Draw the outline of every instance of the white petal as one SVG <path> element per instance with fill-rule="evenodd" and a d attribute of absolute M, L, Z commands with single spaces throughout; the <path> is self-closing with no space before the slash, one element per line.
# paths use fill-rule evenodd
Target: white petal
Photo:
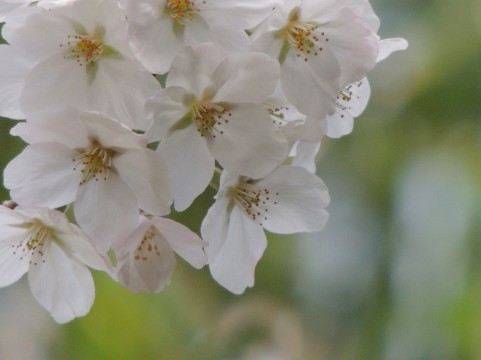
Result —
<path fill-rule="evenodd" d="M 127 183 L 136 195 L 141 209 L 153 215 L 165 215 L 169 213 L 173 198 L 173 190 L 165 161 L 160 154 L 149 149 L 132 151 L 121 154 L 113 159 L 113 165 L 121 179 Z"/>
<path fill-rule="evenodd" d="M 189 90 L 199 98 L 202 98 L 204 89 L 210 84 L 210 79 L 212 74 L 215 70 L 220 62 L 227 56 L 223 49 L 210 43 L 205 43 L 194 48 L 190 47 L 186 47 L 175 59 L 169 73 L 167 81 L 167 86 L 178 86 Z"/>
<path fill-rule="evenodd" d="M 225 243 L 228 232 L 230 220 L 230 214 L 231 208 L 228 199 L 222 194 L 218 194 L 216 202 L 210 207 L 201 225 L 201 230 L 202 238 L 208 242 L 208 246 L 204 249 L 207 255 L 208 263 L 212 263 L 216 258 L 218 254 L 221 250 Z M 221 185 L 222 183 L 222 179 L 227 171 L 224 171 L 221 176 Z"/>
<path fill-rule="evenodd" d="M 3 225 L 0 229 L 0 287 L 8 286 L 21 278 L 28 270 L 30 256 L 21 249 L 16 248 L 16 247 L 26 235 L 27 230 L 17 227 L 12 227 L 7 225 Z"/>
<path fill-rule="evenodd" d="M 173 181 L 174 190 L 175 208 L 178 211 L 182 211 L 189 207 L 197 196 L 201 194 L 206 188 L 211 180 L 214 172 L 215 162 L 206 144 L 205 138 L 201 137 L 193 124 L 184 129 L 173 131 L 167 139 L 161 142 L 157 150 L 166 158 L 171 177 Z"/>
<path fill-rule="evenodd" d="M 227 231 L 224 235 L 226 240 L 220 251 L 213 261 L 209 265 L 212 276 L 220 284 L 230 291 L 236 294 L 240 294 L 244 292 L 246 288 L 254 286 L 254 273 L 256 264 L 260 259 L 267 245 L 266 237 L 261 226 L 251 221 L 238 207 L 234 206 L 231 213 L 230 220 Z M 206 238 L 208 242 L 211 239 Z"/>
<path fill-rule="evenodd" d="M 384 39 L 379 41 L 379 52 L 376 61 L 379 62 L 385 59 L 394 52 L 407 49 L 408 45 L 408 43 L 405 39 L 401 38 L 390 38 L 388 39 Z"/>
<path fill-rule="evenodd" d="M 20 104 L 23 111 L 28 114 L 32 112 L 49 110 L 58 108 L 59 103 L 63 106 L 74 106 L 80 109 L 87 109 L 87 97 L 89 93 L 88 77 L 85 68 L 80 66 L 74 61 L 68 61 L 60 54 L 55 54 L 36 65 L 29 73 L 25 81 L 25 86 L 20 99 Z"/>
<path fill-rule="evenodd" d="M 94 285 L 92 277 L 88 268 L 77 260 L 70 257 L 54 242 L 51 242 L 45 261 L 31 266 L 28 276 L 32 293 L 36 299 L 53 317 L 58 323 L 65 323 L 77 317 L 86 315 L 93 304 L 95 293 Z"/>
<path fill-rule="evenodd" d="M 75 165 L 73 161 L 75 155 L 74 151 L 62 145 L 53 143 L 41 143 L 27 146 L 24 151 L 11 161 L 4 170 L 4 180 L 5 186 L 11 190 L 11 196 L 13 200 L 22 205 L 29 206 L 43 206 L 55 208 L 71 203 L 75 197 L 81 177 L 79 172 L 74 171 Z"/>
<path fill-rule="evenodd" d="M 200 239 L 198 235 L 185 226 L 172 220 L 158 217 L 152 219 L 152 221 L 155 226 L 164 237 L 174 251 L 192 265 L 197 268 L 203 267 L 207 261 L 206 255 L 203 249 L 206 243 Z"/>
<path fill-rule="evenodd" d="M 319 142 L 315 142 L 299 141 L 296 146 L 296 153 L 291 163 L 291 165 L 295 166 L 299 166 L 314 174 L 316 171 L 316 157 L 319 151 L 321 143 Z"/>
<path fill-rule="evenodd" d="M 285 234 L 299 232 L 305 232 L 320 231 L 325 225 L 328 219 L 328 215 L 324 208 L 329 204 L 329 194 L 326 186 L 320 178 L 301 167 L 283 165 L 278 168 L 271 174 L 265 178 L 256 182 L 256 186 L 260 188 L 267 188 L 270 194 L 270 203 L 266 215 L 267 219 L 262 222 L 265 229 L 275 233 L 281 233 Z"/>
<path fill-rule="evenodd" d="M 228 57 L 218 66 L 212 77 L 213 86 L 218 89 L 213 101 L 217 102 L 221 101 L 237 103 L 262 103 L 268 96 L 272 94 L 278 81 L 280 72 L 280 67 L 277 61 L 272 59 L 266 54 L 249 52 L 236 54 Z"/>
<path fill-rule="evenodd" d="M 228 118 L 228 121 L 218 126 L 218 132 L 215 138 L 211 138 L 208 144 L 211 151 L 216 159 L 223 167 L 239 174 L 254 178 L 259 178 L 265 176 L 269 173 L 277 166 L 284 161 L 287 155 L 287 141 L 282 134 L 277 128 L 273 126 L 271 119 L 264 107 L 260 105 L 250 104 L 236 104 L 232 110 L 226 110 L 231 114 Z"/>
<path fill-rule="evenodd" d="M 123 238 L 134 230 L 138 222 L 139 213 L 139 209 L 136 197 L 132 190 L 115 174 L 111 172 L 106 180 L 102 179 L 98 181 L 91 180 L 80 186 L 74 208 L 75 217 L 78 223 L 81 227 L 92 239 L 97 249 L 101 253 L 106 253 L 112 242 L 119 238 Z"/>
<path fill-rule="evenodd" d="M 21 122 L 11 129 L 11 134 L 20 137 L 29 144 L 51 142 L 62 144 L 71 149 L 83 148 L 88 146 L 90 142 L 86 127 L 79 119 L 81 113 L 73 107 L 66 107 L 61 110 L 53 112 L 52 111 L 38 112 L 29 114 L 28 122 Z"/>
<path fill-rule="evenodd" d="M 0 67 L 0 86 L 2 90 L 0 92 L 0 116 L 16 119 L 22 119 L 26 117 L 21 110 L 19 100 L 26 76 L 29 69 L 29 65 L 20 54 L 16 52 L 14 48 L 8 45 L 0 45 L 0 63 L 2 64 Z"/>

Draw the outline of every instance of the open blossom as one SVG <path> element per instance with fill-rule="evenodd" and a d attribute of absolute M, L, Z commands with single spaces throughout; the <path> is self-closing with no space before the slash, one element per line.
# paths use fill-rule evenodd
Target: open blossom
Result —
<path fill-rule="evenodd" d="M 203 239 L 209 243 L 206 249 L 210 271 L 215 280 L 232 292 L 238 294 L 254 284 L 254 270 L 267 245 L 264 229 L 276 233 L 288 234 L 298 232 L 320 231 L 327 223 L 328 215 L 324 209 L 329 203 L 328 191 L 321 179 L 300 167 L 282 165 L 263 179 L 255 180 L 224 171 L 221 176 L 220 186 L 215 203 L 209 210 L 202 224 L 201 231 Z"/>
<path fill-rule="evenodd" d="M 245 31 L 257 25 L 268 16 L 272 9 L 274 1 L 270 0 L 162 0 L 120 0 L 119 2 L 127 18 L 129 25 L 129 36 L 135 54 L 145 67 L 153 73 L 162 74 L 168 71 L 174 58 L 184 46 L 194 46 L 206 42 L 214 43 L 228 50 L 246 50 L 250 44 L 249 39 Z"/>
<path fill-rule="evenodd" d="M 172 220 L 159 217 L 148 217 L 142 216 L 138 226 L 133 233 L 129 235 L 127 240 L 122 242 L 116 250 L 116 254 L 118 261 L 118 281 L 134 292 L 157 292 L 162 290 L 170 281 L 176 263 L 174 251 L 197 269 L 203 267 L 207 261 L 203 248 L 206 244 L 193 232 L 183 225 Z"/>
<path fill-rule="evenodd" d="M 253 45 L 253 50 L 266 52 L 281 63 L 281 78 L 282 88 L 288 100 L 306 115 L 323 116 L 333 113 L 338 92 L 350 83 L 360 80 L 375 66 L 378 49 L 378 37 L 376 33 L 380 23 L 367 0 L 287 0 L 278 6 L 271 16 L 261 25 L 253 35 L 255 39 Z"/>
<path fill-rule="evenodd" d="M 263 53 L 240 53 L 228 56 L 219 48 L 211 44 L 204 44 L 195 48 L 187 47 L 177 58 L 169 73 L 167 80 L 167 88 L 158 93 L 147 105 L 155 118 L 155 122 L 147 135 L 153 140 L 161 140 L 158 150 L 166 156 L 174 184 L 176 210 L 185 210 L 199 194 L 203 192 L 208 185 L 214 173 L 215 161 L 219 162 L 222 167 L 253 178 L 263 177 L 284 161 L 287 154 L 287 142 L 279 130 L 272 122 L 268 113 L 261 103 L 272 93 L 278 78 L 278 64 Z"/>
<path fill-rule="evenodd" d="M 58 323 L 65 323 L 77 317 L 86 315 L 93 303 L 95 293 L 93 279 L 87 266 L 100 270 L 109 271 L 105 260 L 98 255 L 90 241 L 76 225 L 69 223 L 65 215 L 59 211 L 42 208 L 28 208 L 18 207 L 13 210 L 0 205 L 0 287 L 7 286 L 15 282 L 28 272 L 28 280 L 32 293 L 36 299 L 54 318 Z"/>
<path fill-rule="evenodd" d="M 74 211 L 77 222 L 93 239 L 98 249 L 103 252 L 108 250 L 112 241 L 129 233 L 137 226 L 139 208 L 151 214 L 162 215 L 169 213 L 172 200 L 171 182 L 168 177 L 164 161 L 160 154 L 147 148 L 145 139 L 113 119 L 94 112 L 82 112 L 72 109 L 65 109 L 58 112 L 32 115 L 27 122 L 16 125 L 12 130 L 12 135 L 18 135 L 29 144 L 24 151 L 7 165 L 4 175 L 5 186 L 10 189 L 12 199 L 21 205 L 30 206 L 43 206 L 55 208 L 74 202 Z"/>
<path fill-rule="evenodd" d="M 25 65 L 23 81 L 11 84 L 7 69 L 0 71 L 0 86 L 7 89 L 15 85 L 9 92 L 18 96 L 9 107 L 17 106 L 19 112 L 25 114 L 35 111 L 43 111 L 71 105 L 84 110 L 96 110 L 115 118 L 132 128 L 144 130 L 150 125 L 144 113 L 145 100 L 161 87 L 155 78 L 136 61 L 128 44 L 127 37 L 127 24 L 115 0 L 78 0 L 76 1 L 64 1 L 61 6 L 52 1 L 48 2 L 42 6 L 30 6 L 18 10 L 8 18 L 2 32 L 9 45 L 1 45 L 5 48 L 0 54 L 0 62 L 3 66 L 11 66 L 8 57 L 21 58 Z M 52 4 L 49 9 L 43 8 L 47 4 Z M 4 106 L 2 101 L 0 108 Z"/>

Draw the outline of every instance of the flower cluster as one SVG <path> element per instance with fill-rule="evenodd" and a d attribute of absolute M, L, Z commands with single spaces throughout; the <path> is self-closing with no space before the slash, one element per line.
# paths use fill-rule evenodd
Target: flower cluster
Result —
<path fill-rule="evenodd" d="M 327 222 L 328 189 L 315 172 L 314 160 L 324 136 L 335 138 L 351 133 L 354 119 L 364 110 L 371 92 L 365 75 L 392 52 L 407 48 L 405 39 L 379 39 L 379 20 L 367 0 L 40 0 L 0 0 L 0 21 L 4 22 L 2 36 L 8 44 L 0 45 L 0 116 L 20 120 L 10 132 L 28 143 L 25 148 L 4 170 L 4 182 L 12 201 L 0 208 L 0 287 L 16 282 L 26 271 L 34 297 L 61 323 L 86 314 L 94 301 L 94 286 L 88 267 L 107 272 L 115 280 L 135 292 L 157 292 L 169 283 L 178 255 L 197 269 L 207 264 L 215 281 L 237 295 L 254 284 L 254 270 L 267 245 L 265 230 L 284 234 L 319 231 Z M 168 217 L 172 205 L 178 212 L 186 209 L 210 186 L 218 191 L 202 222 L 200 235 Z"/>

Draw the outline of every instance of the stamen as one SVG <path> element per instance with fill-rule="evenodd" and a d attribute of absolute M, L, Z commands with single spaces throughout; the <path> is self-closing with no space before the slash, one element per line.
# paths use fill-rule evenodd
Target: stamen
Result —
<path fill-rule="evenodd" d="M 64 57 L 65 58 L 74 58 L 80 66 L 85 66 L 96 63 L 100 58 L 104 51 L 104 45 L 101 40 L 91 37 L 84 35 L 69 35 L 67 43 L 68 50 Z M 65 45 L 61 44 L 60 46 L 62 47 Z"/>
<path fill-rule="evenodd" d="M 206 101 L 202 101 L 193 105 L 192 108 L 193 120 L 196 125 L 198 130 L 202 137 L 209 135 L 215 138 L 219 135 L 223 135 L 224 131 L 221 125 L 227 124 L 232 114 L 226 108 L 219 104 L 213 103 Z"/>
<path fill-rule="evenodd" d="M 195 15 L 200 12 L 200 7 L 195 5 L 196 1 L 194 0 L 169 0 L 166 5 L 165 12 L 169 14 L 176 22 L 182 26 L 185 26 L 185 21 L 192 21 Z M 206 4 L 206 0 L 201 2 L 202 5 Z"/>
<path fill-rule="evenodd" d="M 240 181 L 238 185 L 230 189 L 231 200 L 242 208 L 250 219 L 262 226 L 264 221 L 268 219 L 268 210 L 277 204 L 277 199 L 279 192 L 271 193 L 270 189 L 257 187 L 253 181 L 254 180 L 246 179 Z"/>
<path fill-rule="evenodd" d="M 152 255 L 160 256 L 161 255 L 157 245 L 154 239 L 158 236 L 158 232 L 155 227 L 152 226 L 144 235 L 143 239 L 141 243 L 135 251 L 134 255 L 134 259 L 137 260 L 147 261 L 149 256 Z"/>
<path fill-rule="evenodd" d="M 49 227 L 39 220 L 34 220 L 31 224 L 26 237 L 18 244 L 11 247 L 15 249 L 13 253 L 15 255 L 19 255 L 21 261 L 29 256 L 29 264 L 37 265 L 41 262 L 45 262 L 45 256 L 50 242 L 53 237 L 52 231 Z"/>
<path fill-rule="evenodd" d="M 92 179 L 99 180 L 100 176 L 103 180 L 107 180 L 109 174 L 112 166 L 112 159 L 115 154 L 115 152 L 110 149 L 103 148 L 99 143 L 93 141 L 92 145 L 82 150 L 82 151 L 72 160 L 78 164 L 72 169 L 76 171 L 79 164 L 82 168 L 81 172 L 82 174 L 81 186 Z"/>

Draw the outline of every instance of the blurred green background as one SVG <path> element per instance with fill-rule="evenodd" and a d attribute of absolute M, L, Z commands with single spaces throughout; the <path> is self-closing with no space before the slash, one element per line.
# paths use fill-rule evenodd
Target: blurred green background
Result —
<path fill-rule="evenodd" d="M 179 260 L 172 284 L 159 294 L 149 295 L 132 294 L 102 274 L 96 273 L 96 301 L 89 315 L 65 325 L 59 325 L 33 300 L 25 280 L 0 291 L 0 360 L 83 359 L 137 359 L 276 360 L 373 359 L 406 360 L 481 359 L 481 2 L 477 0 L 377 0 L 372 3 L 382 22 L 380 34 L 383 38 L 402 36 L 410 42 L 409 50 L 394 54 L 371 73 L 372 97 L 367 110 L 356 122 L 353 134 L 339 140 L 324 140 L 318 164 L 318 173 L 328 185 L 331 194 L 330 221 L 323 233 L 293 236 L 269 236 L 269 246 L 256 271 L 256 285 L 241 296 L 231 295 L 212 280 L 207 269 L 195 271 Z M 7 135 L 13 121 L 1 121 L 0 126 L 1 161 L 2 167 L 21 150 L 23 144 Z M 197 231 L 212 194 L 208 193 L 197 201 L 194 209 L 175 216 Z M 1 199 L 9 196 L 2 189 Z"/>

